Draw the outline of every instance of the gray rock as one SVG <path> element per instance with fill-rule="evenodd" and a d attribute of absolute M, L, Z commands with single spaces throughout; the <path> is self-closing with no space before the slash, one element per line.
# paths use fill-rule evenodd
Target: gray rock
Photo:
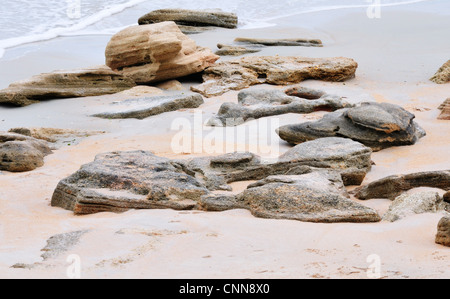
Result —
<path fill-rule="evenodd" d="M 52 153 L 46 142 L 34 138 L 19 134 L 2 132 L 4 133 L 0 133 L 0 170 L 3 170 L 13 172 L 24 172 L 33 170 L 44 165 L 44 157 Z"/>
<path fill-rule="evenodd" d="M 436 73 L 430 80 L 438 84 L 444 84 L 450 82 L 450 60 L 448 60 Z"/>
<path fill-rule="evenodd" d="M 149 152 L 140 151 L 132 152 L 115 152 L 98 155 L 94 162 L 82 166 L 80 170 L 67 178 L 60 181 L 53 195 L 51 205 L 74 211 L 75 214 L 88 214 L 107 211 L 112 212 L 121 212 L 131 209 L 161 209 L 168 208 L 180 210 L 191 209 L 196 207 L 201 197 L 210 192 L 194 178 L 173 165 L 169 159 L 159 157 Z"/>
<path fill-rule="evenodd" d="M 321 91 L 300 87 L 294 87 L 285 91 L 275 90 L 247 90 L 243 91 L 238 94 L 238 104 L 229 102 L 222 104 L 217 115 L 212 118 L 208 121 L 208 125 L 213 126 L 237 126 L 249 120 L 257 119 L 265 117 L 290 113 L 295 113 L 304 114 L 322 110 L 327 111 L 333 111 L 347 107 L 353 107 L 353 105 L 347 102 L 340 97 L 333 95 L 329 95 Z M 315 95 L 319 96 L 316 98 L 311 98 Z"/>
<path fill-rule="evenodd" d="M 204 103 L 202 96 L 197 94 L 188 95 L 171 96 L 159 96 L 125 100 L 111 104 L 111 108 L 109 111 L 92 115 L 96 117 L 111 119 L 123 119 L 130 118 L 143 119 L 147 117 L 185 108 L 196 108 Z"/>
<path fill-rule="evenodd" d="M 236 14 L 220 11 L 222 10 L 198 10 L 176 9 L 162 9 L 153 11 L 141 17 L 138 21 L 139 25 L 158 23 L 166 21 L 173 21 L 178 25 L 200 27 L 208 27 L 208 26 L 229 28 L 232 29 L 237 28 L 238 22 L 238 18 Z"/>
<path fill-rule="evenodd" d="M 347 198 L 343 193 L 344 187 L 339 175 L 337 173 L 321 171 L 297 176 L 282 176 L 270 177 L 251 186 L 238 196 L 238 201 L 248 206 L 253 215 L 257 217 L 277 219 L 287 219 L 311 222 L 324 222 L 328 223 L 337 222 L 377 222 L 381 219 L 375 210 L 365 207 Z"/>
<path fill-rule="evenodd" d="M 44 253 L 40 256 L 45 260 L 52 259 L 57 257 L 66 252 L 78 244 L 82 236 L 88 232 L 86 229 L 82 231 L 76 231 L 68 233 L 60 234 L 53 236 L 47 240 L 47 244 L 41 251 Z"/>
<path fill-rule="evenodd" d="M 246 56 L 236 60 L 218 63 L 205 69 L 203 73 L 203 84 L 196 86 L 192 86 L 190 90 L 200 93 L 206 97 L 218 96 L 232 90 L 241 90 L 249 87 L 253 85 L 266 83 L 276 85 L 285 85 L 299 83 L 305 80 L 310 79 L 338 82 L 342 82 L 355 77 L 355 74 L 358 64 L 352 59 L 342 57 L 328 58 L 284 57 L 280 56 Z"/>
<path fill-rule="evenodd" d="M 413 120 L 415 116 L 396 105 L 384 103 L 363 103 L 358 107 L 341 109 L 326 115 L 320 120 L 314 122 L 310 122 L 280 127 L 277 131 L 281 139 L 293 144 L 298 144 L 307 141 L 319 138 L 336 136 L 350 138 L 372 148 L 375 151 L 394 146 L 410 145 L 415 144 L 418 140 L 426 135 L 425 131 L 416 123 Z"/>
<path fill-rule="evenodd" d="M 295 39 L 266 39 L 244 38 L 236 38 L 234 41 L 238 43 L 254 44 L 258 45 L 271 46 L 295 46 L 318 47 L 323 47 L 322 41 L 318 39 L 305 39 L 301 38 Z"/>
<path fill-rule="evenodd" d="M 387 177 L 373 182 L 355 190 L 357 199 L 366 200 L 376 198 L 387 198 L 393 200 L 404 192 L 414 188 L 425 187 L 439 188 L 447 191 L 450 190 L 450 170 L 445 170 L 441 171 L 437 171 L 423 172 L 404 175 L 396 175 Z"/>
<path fill-rule="evenodd" d="M 312 166 L 316 163 L 320 162 L 340 172 L 345 185 L 360 185 L 363 181 L 367 173 L 371 170 L 372 162 L 371 158 L 372 150 L 360 143 L 346 138 L 330 137 L 328 138 L 322 138 L 300 144 L 291 149 L 280 157 L 279 161 L 284 162 L 290 161 L 291 163 L 302 162 L 308 163 Z"/>
<path fill-rule="evenodd" d="M 127 78 L 105 66 L 69 71 L 56 71 L 51 73 L 41 74 L 26 80 L 13 83 L 7 88 L 0 91 L 0 103 L 9 104 L 19 106 L 24 106 L 39 102 L 39 101 L 51 99 L 70 98 L 94 96 L 117 93 L 131 88 L 136 85 L 133 80 Z"/>
<path fill-rule="evenodd" d="M 412 215 L 426 213 L 435 213 L 439 211 L 444 210 L 444 206 L 443 199 L 439 195 L 439 193 L 431 191 L 427 191 L 429 192 L 424 192 L 412 194 L 403 194 L 396 198 L 391 205 L 389 209 L 383 217 L 383 220 L 393 222 L 404 218 Z"/>
<path fill-rule="evenodd" d="M 241 46 L 229 45 L 220 44 L 220 43 L 216 46 L 220 49 L 214 53 L 217 55 L 222 56 L 240 56 L 246 54 L 252 53 L 256 53 L 261 51 L 261 49 L 255 48 L 250 48 Z"/>
<path fill-rule="evenodd" d="M 436 243 L 439 244 L 449 247 L 450 247 L 450 217 L 446 216 L 441 219 L 438 225 L 438 231 L 436 237 Z"/>

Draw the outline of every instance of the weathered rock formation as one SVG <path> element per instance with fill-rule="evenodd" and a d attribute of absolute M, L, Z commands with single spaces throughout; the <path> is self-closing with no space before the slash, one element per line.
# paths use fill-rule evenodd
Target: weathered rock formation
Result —
<path fill-rule="evenodd" d="M 442 111 L 438 119 L 445 120 L 450 120 L 450 98 L 449 98 L 438 108 Z"/>
<path fill-rule="evenodd" d="M 445 209 L 444 203 L 442 197 L 440 197 L 439 193 L 432 191 L 428 191 L 412 194 L 403 194 L 399 196 L 394 200 L 389 209 L 383 217 L 383 220 L 393 222 L 404 218 L 412 215 L 426 213 L 435 213 L 441 211 Z"/>
<path fill-rule="evenodd" d="M 243 43 L 256 45 L 271 46 L 295 46 L 318 47 L 323 47 L 322 41 L 318 39 L 301 39 L 303 38 L 295 39 L 267 39 L 245 38 L 236 38 L 234 41 L 237 43 Z"/>
<path fill-rule="evenodd" d="M 177 78 L 200 72 L 212 65 L 220 57 L 212 53 L 210 49 L 197 46 L 195 42 L 181 32 L 177 25 L 173 22 L 163 22 L 157 24 L 138 26 L 132 26 L 125 29 L 113 36 L 108 44 L 105 52 L 106 58 L 106 64 L 113 69 L 130 78 L 138 83 L 149 83 L 163 81 Z"/>
<path fill-rule="evenodd" d="M 416 143 L 418 139 L 426 135 L 423 129 L 417 124 L 414 121 L 415 116 L 402 108 L 396 105 L 385 103 L 374 103 L 363 103 L 358 107 L 346 109 L 341 109 L 326 115 L 320 120 L 313 122 L 291 125 L 280 127 L 277 131 L 281 139 L 293 144 L 296 144 L 319 138 L 336 136 L 349 138 L 362 143 L 370 147 L 375 151 L 394 146 L 411 145 Z"/>
<path fill-rule="evenodd" d="M 444 84 L 450 82 L 450 60 L 449 60 L 442 66 L 430 80 L 438 84 Z"/>
<path fill-rule="evenodd" d="M 24 172 L 33 170 L 44 165 L 44 157 L 52 153 L 46 142 L 41 140 L 19 134 L 2 132 L 0 135 L 0 170 L 3 170 L 13 172 Z"/>
<path fill-rule="evenodd" d="M 105 66 L 69 71 L 58 71 L 38 75 L 26 80 L 13 83 L 6 89 L 0 90 L 0 104 L 7 104 L 19 106 L 26 106 L 43 100 L 95 96 L 117 93 L 131 88 L 136 85 L 131 79 L 127 78 Z"/>
<path fill-rule="evenodd" d="M 110 119 L 123 119 L 130 118 L 143 119 L 147 117 L 185 108 L 196 108 L 204 103 L 202 95 L 197 94 L 187 95 L 170 96 L 159 96 L 142 98 L 130 99 L 112 103 L 109 110 L 105 112 L 94 114 L 95 117 Z"/>
<path fill-rule="evenodd" d="M 231 90 L 240 90 L 253 85 L 266 83 L 268 84 L 281 85 L 294 84 L 309 79 L 340 82 L 350 79 L 354 77 L 358 65 L 354 60 L 342 57 L 332 58 L 316 58 L 294 57 L 268 56 L 251 56 L 247 57 L 243 57 L 237 60 L 222 62 L 208 68 L 203 72 L 203 84 L 191 88 L 193 91 L 198 92 L 207 97 L 217 96 Z"/>
<path fill-rule="evenodd" d="M 286 161 L 270 164 L 262 163 L 259 157 L 250 153 L 234 153 L 216 157 L 198 158 L 187 160 L 174 160 L 158 157 L 149 152 L 135 151 L 133 152 L 116 152 L 98 155 L 94 162 L 82 166 L 80 170 L 59 183 L 52 197 L 51 205 L 74 211 L 75 214 L 87 214 L 101 212 L 121 212 L 130 209 L 159 209 L 168 208 L 180 210 L 193 209 L 212 211 L 221 211 L 240 208 L 248 209 L 258 217 L 267 217 L 279 219 L 292 219 L 317 222 L 369 222 L 381 220 L 376 212 L 349 200 L 342 178 L 347 175 L 345 161 L 340 164 L 328 157 L 302 160 L 298 155 L 292 154 L 298 160 L 292 161 L 285 157 Z M 222 195 L 214 194 L 213 190 L 231 190 L 227 184 L 234 181 L 257 180 L 262 179 L 237 196 L 231 193 Z"/>
<path fill-rule="evenodd" d="M 436 237 L 436 243 L 439 244 L 449 247 L 450 247 L 450 217 L 446 216 L 448 217 L 443 217 L 440 221 L 438 225 L 438 231 Z"/>
<path fill-rule="evenodd" d="M 219 48 L 219 50 L 215 52 L 216 55 L 223 56 L 240 56 L 245 54 L 254 53 L 260 52 L 261 50 L 257 48 L 250 48 L 241 46 L 229 45 L 219 44 L 221 43 L 217 44 L 217 48 Z"/>
<path fill-rule="evenodd" d="M 387 198 L 393 200 L 404 192 L 419 187 L 429 187 L 442 189 L 447 191 L 450 190 L 450 170 L 439 171 L 423 172 L 404 175 L 396 175 L 387 177 L 373 182 L 356 190 L 356 196 L 358 199 L 365 200 L 376 198 Z"/>
<path fill-rule="evenodd" d="M 279 90 L 244 90 L 238 94 L 238 103 L 227 102 L 222 105 L 217 115 L 209 120 L 208 125 L 213 126 L 237 126 L 249 120 L 257 119 L 265 117 L 290 113 L 297 113 L 304 114 L 319 111 L 333 111 L 344 108 L 354 106 L 338 96 L 330 95 L 320 91 L 302 87 L 292 87 L 283 92 Z"/>
<path fill-rule="evenodd" d="M 153 11 L 141 17 L 138 21 L 139 25 L 153 24 L 168 21 L 173 21 L 178 25 L 192 27 L 220 27 L 233 29 L 238 27 L 238 18 L 236 14 L 232 13 L 224 12 L 220 10 L 198 10 L 176 9 L 162 9 Z"/>

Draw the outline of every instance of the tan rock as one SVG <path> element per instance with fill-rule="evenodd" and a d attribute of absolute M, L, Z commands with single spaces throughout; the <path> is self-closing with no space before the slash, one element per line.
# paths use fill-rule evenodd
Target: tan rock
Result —
<path fill-rule="evenodd" d="M 358 65 L 353 59 L 341 57 L 329 58 L 282 57 L 280 56 L 249 56 L 236 60 L 219 63 L 206 69 L 203 76 L 204 84 L 190 88 L 194 91 L 198 92 L 207 97 L 216 96 L 220 95 L 230 90 L 240 90 L 256 84 L 260 84 L 265 83 L 277 85 L 284 85 L 298 83 L 307 79 L 312 79 L 328 81 L 344 81 L 354 77 Z"/>
<path fill-rule="evenodd" d="M 175 80 L 171 80 L 164 82 L 157 85 L 157 88 L 164 90 L 173 91 L 179 91 L 184 90 L 184 88 L 182 84 L 179 81 Z"/>
<path fill-rule="evenodd" d="M 449 98 L 438 108 L 442 111 L 438 119 L 443 120 L 450 120 L 450 98 Z"/>
<path fill-rule="evenodd" d="M 450 60 L 449 60 L 442 66 L 430 80 L 438 84 L 442 84 L 450 82 Z"/>
<path fill-rule="evenodd" d="M 137 86 L 127 90 L 126 90 L 120 93 L 122 95 L 135 97 L 155 95 L 160 95 L 164 93 L 164 91 L 159 88 L 151 86 Z"/>
<path fill-rule="evenodd" d="M 7 88 L 0 91 L 0 103 L 5 103 L 20 106 L 24 106 L 48 99 L 69 98 L 95 96 L 117 93 L 135 86 L 135 83 L 131 80 L 105 66 L 68 71 L 57 71 L 50 73 L 46 73 L 35 76 L 27 80 L 17 82 L 12 84 Z"/>
<path fill-rule="evenodd" d="M 212 53 L 210 49 L 197 46 L 195 42 L 181 32 L 177 25 L 173 22 L 162 22 L 162 23 L 138 26 L 132 26 L 125 29 L 113 36 L 108 44 L 105 52 L 107 65 L 115 70 L 139 83 L 149 83 L 162 81 L 181 77 L 200 72 L 212 65 L 220 57 Z"/>
<path fill-rule="evenodd" d="M 440 221 L 438 225 L 438 232 L 436 236 L 436 243 L 439 244 L 449 247 L 450 247 L 450 217 L 446 216 L 448 217 L 443 217 Z"/>

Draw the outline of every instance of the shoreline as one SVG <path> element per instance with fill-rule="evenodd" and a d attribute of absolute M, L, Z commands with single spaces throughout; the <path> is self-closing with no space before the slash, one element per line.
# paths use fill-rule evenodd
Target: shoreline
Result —
<path fill-rule="evenodd" d="M 0 193 L 0 231 L 0 278 L 66 278 L 67 254 L 76 253 L 82 257 L 84 278 L 367 278 L 367 257 L 375 253 L 381 257 L 383 278 L 448 278 L 449 249 L 434 243 L 437 223 L 444 213 L 415 215 L 393 223 L 386 222 L 363 224 L 352 223 L 322 224 L 254 218 L 248 211 L 238 210 L 216 213 L 211 212 L 159 210 L 133 210 L 121 214 L 105 213 L 75 217 L 72 212 L 50 206 L 49 202 L 57 182 L 78 170 L 82 164 L 92 162 L 96 154 L 118 150 L 152 150 L 158 155 L 173 158 L 186 158 L 191 156 L 173 153 L 169 143 L 176 132 L 169 130 L 171 122 L 180 117 L 189 119 L 192 123 L 196 111 L 202 113 L 204 121 L 216 113 L 223 101 L 236 102 L 237 91 L 207 99 L 200 108 L 167 113 L 142 120 L 106 120 L 89 117 L 100 106 L 120 99 L 120 95 L 46 101 L 23 108 L 0 108 L 0 130 L 6 131 L 14 127 L 48 127 L 107 132 L 85 138 L 73 146 L 64 146 L 45 158 L 44 166 L 28 173 L 14 173 L 0 172 Z M 294 23 L 295 17 L 280 19 L 276 27 L 247 30 L 219 30 L 190 36 L 200 45 L 214 49 L 218 42 L 229 43 L 236 37 L 291 37 L 322 38 L 325 46 L 321 48 L 274 47 L 265 49 L 256 55 L 293 55 L 315 57 L 346 56 L 359 62 L 356 78 L 344 83 L 335 83 L 307 80 L 300 85 L 347 97 L 351 101 L 374 101 L 398 104 L 416 115 L 416 120 L 429 134 L 413 146 L 389 148 L 373 154 L 374 167 L 365 178 L 364 185 L 386 176 L 420 171 L 450 169 L 450 161 L 446 153 L 450 152 L 450 123 L 437 119 L 439 106 L 450 94 L 450 84 L 437 85 L 427 80 L 448 58 L 449 41 L 442 38 L 450 27 L 450 20 L 444 16 L 395 8 L 386 8 L 380 20 L 369 20 L 363 10 L 323 12 L 308 15 L 302 21 L 309 24 L 306 29 Z M 0 60 L 0 88 L 19 78 L 57 69 L 70 69 L 99 64 L 109 35 L 100 38 L 74 37 L 56 39 L 41 45 L 28 45 L 40 49 L 13 60 Z M 74 231 L 87 231 L 76 246 L 50 263 L 40 257 L 48 239 L 54 235 Z M 281 125 L 303 122 L 322 116 L 323 111 L 306 115 L 290 114 L 279 117 Z M 361 203 L 384 213 L 391 201 L 376 199 Z M 252 121 L 234 129 L 238 136 L 258 122 Z M 10 267 L 18 263 L 39 265 L 32 269 L 15 269 Z M 282 152 L 291 148 L 276 136 L 280 142 L 272 146 Z M 259 143 L 263 138 L 247 136 L 246 143 Z M 235 191 L 244 189 L 249 181 L 233 185 Z M 285 87 L 263 85 L 250 88 L 276 89 Z M 363 29 L 355 31 L 355 22 Z M 211 131 L 219 136 L 220 128 Z M 273 129 L 267 138 L 276 135 Z M 425 2 L 414 6 L 427 6 Z"/>

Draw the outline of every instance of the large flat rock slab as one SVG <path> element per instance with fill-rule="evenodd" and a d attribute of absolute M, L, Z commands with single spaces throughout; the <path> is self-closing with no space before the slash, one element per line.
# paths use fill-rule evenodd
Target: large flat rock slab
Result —
<path fill-rule="evenodd" d="M 207 97 L 217 96 L 225 93 L 231 90 L 239 90 L 247 88 L 253 85 L 266 83 L 276 85 L 283 85 L 299 83 L 305 80 L 310 79 L 339 82 L 345 81 L 354 77 L 358 65 L 353 59 L 341 57 L 325 58 L 290 57 L 274 56 L 249 56 L 235 60 L 218 63 L 205 69 L 202 84 L 191 88 L 193 91 L 198 92 Z"/>
<path fill-rule="evenodd" d="M 93 116 L 101 118 L 112 119 L 123 119 L 130 118 L 143 119 L 151 116 L 186 108 L 197 108 L 204 103 L 202 95 L 197 94 L 187 95 L 168 96 L 158 96 L 124 100 L 119 102 L 112 103 L 107 111 L 95 114 Z"/>
<path fill-rule="evenodd" d="M 68 71 L 57 71 L 50 73 L 46 73 L 35 76 L 29 79 L 13 83 L 7 88 L 0 91 L 0 104 L 7 104 L 19 106 L 26 106 L 44 100 L 93 96 L 97 96 L 117 93 L 131 88 L 136 85 L 134 81 L 116 72 L 105 66 Z"/>
<path fill-rule="evenodd" d="M 298 144 L 307 141 L 325 137 L 331 137 L 336 136 L 349 138 L 362 143 L 367 146 L 371 147 L 375 152 L 392 146 L 413 145 L 421 138 L 425 136 L 426 132 L 414 121 L 415 116 L 397 105 L 385 103 L 371 103 L 362 103 L 359 107 L 341 109 L 327 114 L 321 119 L 317 121 L 291 125 L 280 127 L 277 131 L 281 139 L 293 144 Z"/>

